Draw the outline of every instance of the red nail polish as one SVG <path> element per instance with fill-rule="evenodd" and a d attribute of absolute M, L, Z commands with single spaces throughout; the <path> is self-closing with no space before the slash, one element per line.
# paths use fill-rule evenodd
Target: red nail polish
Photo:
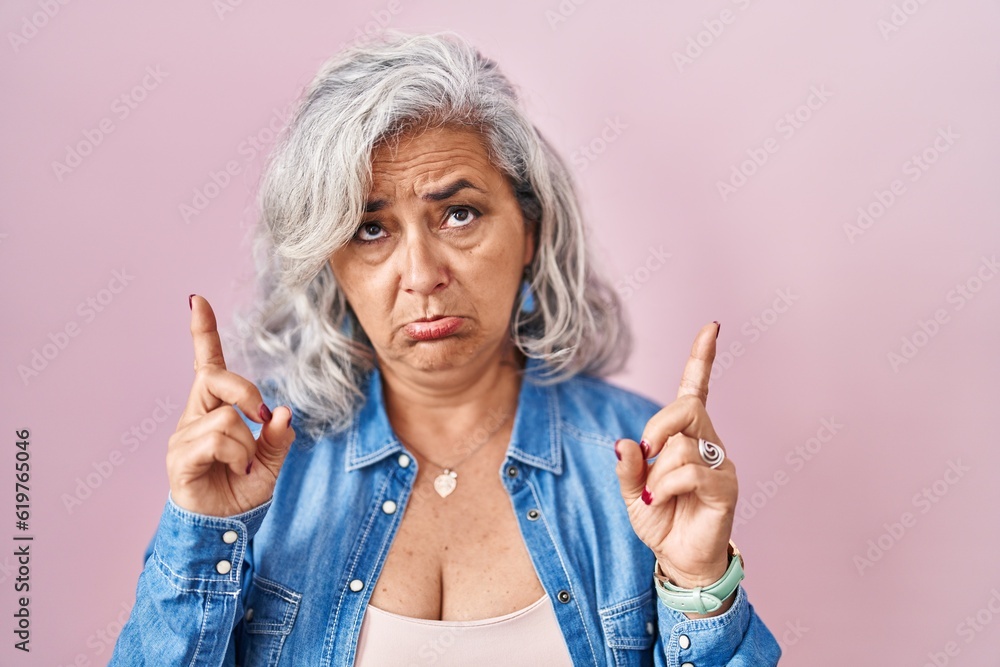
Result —
<path fill-rule="evenodd" d="M 717 330 L 716 339 L 717 339 L 719 334 L 721 331 L 721 323 L 718 321 L 713 321 L 716 325 L 717 323 Z"/>
<path fill-rule="evenodd" d="M 618 446 L 620 441 L 620 439 L 616 441 L 614 445 L 614 449 L 616 456 L 619 461 L 622 460 L 621 454 L 620 454 Z"/>
<path fill-rule="evenodd" d="M 193 304 L 192 299 L 193 301 L 193 296 L 195 296 L 195 294 L 190 294 L 189 297 L 189 307 L 192 311 L 193 309 Z"/>
<path fill-rule="evenodd" d="M 272 414 L 268 407 L 263 403 L 262 403 L 259 410 L 259 414 L 261 418 L 264 422 L 268 422 L 272 419 Z"/>
<path fill-rule="evenodd" d="M 639 443 L 643 453 L 643 457 L 647 459 L 649 458 L 650 446 L 645 440 L 641 440 Z"/>
<path fill-rule="evenodd" d="M 643 501 L 646 505 L 650 505 L 653 497 L 650 491 L 645 486 L 641 496 Z"/>
<path fill-rule="evenodd" d="M 251 460 L 248 464 L 246 468 L 246 474 L 249 475 L 252 467 L 253 460 Z"/>

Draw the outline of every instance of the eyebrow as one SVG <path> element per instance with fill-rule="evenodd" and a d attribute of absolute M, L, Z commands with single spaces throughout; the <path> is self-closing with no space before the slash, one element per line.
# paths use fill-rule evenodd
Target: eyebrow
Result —
<path fill-rule="evenodd" d="M 446 200 L 453 196 L 460 191 L 464 189 L 471 189 L 484 194 L 488 194 L 485 190 L 475 185 L 465 178 L 460 178 L 452 183 L 443 187 L 438 190 L 426 193 L 421 196 L 421 200 L 434 202 Z M 385 199 L 378 199 L 367 202 L 365 208 L 365 213 L 371 213 L 376 212 L 386 207 L 389 202 Z"/>

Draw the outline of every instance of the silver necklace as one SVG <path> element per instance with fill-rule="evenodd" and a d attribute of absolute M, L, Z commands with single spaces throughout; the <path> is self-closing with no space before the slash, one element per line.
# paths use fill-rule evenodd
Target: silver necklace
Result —
<path fill-rule="evenodd" d="M 463 463 L 491 441 L 494 432 L 486 441 L 452 467 L 447 467 L 432 461 L 421 453 L 424 458 L 433 465 L 442 470 L 434 479 L 433 486 L 436 492 L 443 498 L 451 494 L 455 489 L 457 485 L 457 474 L 456 469 Z M 415 452 L 420 453 L 409 444 L 398 438 L 404 445 Z M 505 423 L 507 419 L 505 418 L 501 425 Z"/>

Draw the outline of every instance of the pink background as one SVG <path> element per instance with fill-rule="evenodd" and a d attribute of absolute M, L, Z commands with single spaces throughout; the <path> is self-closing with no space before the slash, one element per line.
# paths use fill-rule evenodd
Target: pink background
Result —
<path fill-rule="evenodd" d="M 269 131 L 328 54 L 380 24 L 411 31 L 456 30 L 494 57 L 523 92 L 535 123 L 574 163 L 598 258 L 615 281 L 633 281 L 627 305 L 639 339 L 630 371 L 612 380 L 669 403 L 697 328 L 716 318 L 723 322 L 709 411 L 739 471 L 741 505 L 734 537 L 746 556 L 749 599 L 782 644 L 786 665 L 987 665 L 1000 653 L 997 417 L 1000 281 L 988 261 L 1000 250 L 997 189 L 1000 109 L 996 2 L 732 2 L 448 2 L 442 1 L 237 3 L 221 16 L 213 3 L 55 3 L 45 16 L 42 2 L 6 1 L 0 10 L 3 105 L 0 218 L 0 274 L 3 280 L 2 419 L 0 554 L 12 554 L 14 430 L 31 429 L 31 656 L 12 650 L 13 556 L 0 557 L 0 664 L 102 666 L 134 596 L 142 555 L 166 499 L 165 447 L 191 387 L 188 293 L 209 297 L 223 323 L 245 294 L 251 266 L 243 235 L 254 221 L 253 192 Z M 179 212 L 231 160 L 240 172 L 188 223 Z M 77 327 L 37 375 L 23 381 L 17 369 L 74 323 Z M 101 140 L 77 167 L 59 176 L 52 165 L 89 135 Z M 81 502 L 68 509 L 63 498 L 101 467 L 111 473 Z M 864 206 L 878 214 L 879 196 L 890 205 L 851 241 L 845 231 Z M 742 168 L 749 176 L 724 199 L 717 186 L 754 155 Z M 148 434 L 128 445 L 122 435 L 145 422 Z M 157 400 L 178 406 L 158 424 Z M 660 247 L 671 255 L 665 264 L 646 263 Z M 129 276 L 124 290 L 112 281 L 116 270 Z M 97 298 L 100 312 L 79 306 Z M 926 152 L 925 171 L 911 162 Z M 951 143 L 934 139 L 951 128 Z"/>

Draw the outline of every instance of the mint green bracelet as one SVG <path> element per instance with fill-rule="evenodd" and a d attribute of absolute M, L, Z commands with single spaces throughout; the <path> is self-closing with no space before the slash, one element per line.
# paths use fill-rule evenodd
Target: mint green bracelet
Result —
<path fill-rule="evenodd" d="M 654 586 L 659 597 L 667 607 L 682 612 L 703 614 L 712 612 L 720 608 L 726 599 L 732 595 L 745 575 L 743 567 L 743 557 L 731 539 L 729 545 L 729 566 L 721 578 L 708 586 L 689 589 L 679 587 L 673 584 L 663 574 L 658 561 L 654 569 Z"/>

